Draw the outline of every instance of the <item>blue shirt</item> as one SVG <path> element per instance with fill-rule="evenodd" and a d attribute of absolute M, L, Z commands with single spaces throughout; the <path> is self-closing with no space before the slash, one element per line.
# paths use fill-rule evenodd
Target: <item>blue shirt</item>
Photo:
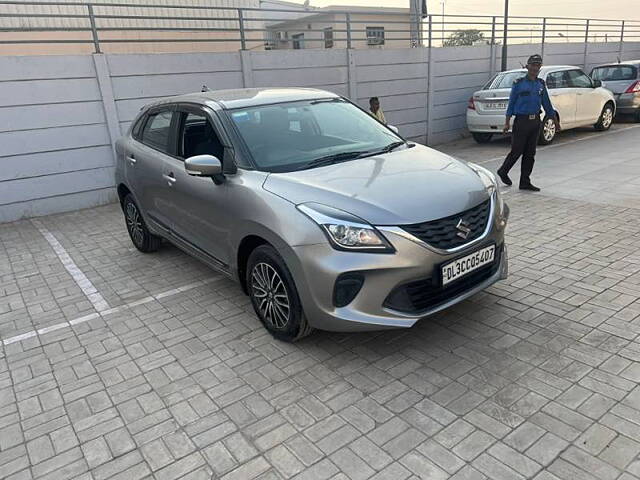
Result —
<path fill-rule="evenodd" d="M 530 80 L 526 75 L 515 82 L 512 87 L 506 114 L 508 118 L 514 115 L 527 115 L 538 114 L 543 106 L 548 115 L 556 113 L 551 103 L 545 83 L 542 79 L 538 78 Z"/>

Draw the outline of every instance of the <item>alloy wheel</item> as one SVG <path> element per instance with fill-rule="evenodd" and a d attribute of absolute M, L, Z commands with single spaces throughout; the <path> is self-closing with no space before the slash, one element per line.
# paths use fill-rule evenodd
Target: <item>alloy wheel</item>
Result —
<path fill-rule="evenodd" d="M 610 107 L 606 107 L 602 115 L 602 124 L 603 128 L 607 129 L 612 124 L 613 120 L 613 112 L 611 108 Z"/>
<path fill-rule="evenodd" d="M 137 208 L 133 203 L 129 202 L 126 207 L 126 217 L 127 227 L 129 231 L 131 237 L 134 243 L 138 246 L 142 246 L 144 239 L 144 234 L 142 222 L 140 215 Z"/>
<path fill-rule="evenodd" d="M 545 140 L 545 141 L 549 142 L 554 138 L 556 133 L 556 129 L 555 122 L 551 119 L 547 119 L 544 124 L 543 129 L 543 136 Z"/>
<path fill-rule="evenodd" d="M 289 321 L 291 312 L 291 307 L 289 297 L 286 288 L 282 279 L 276 270 L 269 264 L 264 262 L 256 264 L 252 271 L 251 280 L 251 286 L 252 294 L 257 304 L 260 313 L 263 319 L 276 329 L 282 329 L 286 327 Z"/>

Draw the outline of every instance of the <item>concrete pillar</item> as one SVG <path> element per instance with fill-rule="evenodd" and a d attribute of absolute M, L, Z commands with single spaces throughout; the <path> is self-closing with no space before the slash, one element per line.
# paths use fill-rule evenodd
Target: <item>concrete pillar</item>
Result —
<path fill-rule="evenodd" d="M 101 95 L 102 102 L 104 110 L 106 123 L 110 137 L 113 153 L 114 151 L 114 164 L 115 162 L 115 143 L 122 134 L 116 107 L 108 62 L 105 54 L 92 54 L 99 88 Z"/>
<path fill-rule="evenodd" d="M 241 50 L 240 53 L 241 61 L 241 65 L 243 80 L 243 84 L 244 88 L 248 88 L 255 87 L 252 63 L 251 51 L 247 50 Z"/>
<path fill-rule="evenodd" d="M 434 87 L 434 71 L 435 67 L 434 50 L 431 46 L 428 50 L 428 65 L 427 88 L 427 119 L 426 146 L 431 143 L 433 136 L 433 131 Z"/>
<path fill-rule="evenodd" d="M 357 68 L 355 55 L 355 51 L 352 49 L 346 49 L 347 55 L 348 79 L 348 96 L 354 103 L 358 103 L 357 82 Z"/>

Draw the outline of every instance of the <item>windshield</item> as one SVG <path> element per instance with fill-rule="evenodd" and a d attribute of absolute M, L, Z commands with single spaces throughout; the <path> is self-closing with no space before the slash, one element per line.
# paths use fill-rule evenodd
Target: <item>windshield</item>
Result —
<path fill-rule="evenodd" d="M 506 89 L 510 89 L 515 81 L 525 76 L 526 72 L 522 71 L 517 71 L 515 72 L 509 72 L 501 73 L 497 75 L 490 81 L 485 85 L 484 90 Z"/>
<path fill-rule="evenodd" d="M 607 81 L 618 81 L 635 80 L 637 76 L 637 72 L 635 67 L 628 65 L 618 65 L 614 66 L 597 67 L 593 70 L 591 76 L 594 80 Z"/>
<path fill-rule="evenodd" d="M 357 157 L 375 153 L 402 139 L 372 117 L 347 101 L 338 98 L 309 101 L 302 101 L 230 110 L 230 116 L 247 146 L 259 170 L 273 172 L 285 172 L 323 164 L 317 161 L 330 157 L 340 161 L 346 161 Z"/>

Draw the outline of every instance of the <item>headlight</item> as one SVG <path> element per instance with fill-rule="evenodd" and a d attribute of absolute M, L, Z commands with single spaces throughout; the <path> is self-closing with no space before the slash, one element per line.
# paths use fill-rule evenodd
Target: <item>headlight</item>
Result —
<path fill-rule="evenodd" d="M 362 219 L 346 212 L 325 205 L 314 203 L 307 203 L 296 206 L 300 211 L 319 225 L 327 236 L 333 248 L 340 250 L 380 253 L 391 253 L 395 251 L 391 245 L 381 233 Z"/>

